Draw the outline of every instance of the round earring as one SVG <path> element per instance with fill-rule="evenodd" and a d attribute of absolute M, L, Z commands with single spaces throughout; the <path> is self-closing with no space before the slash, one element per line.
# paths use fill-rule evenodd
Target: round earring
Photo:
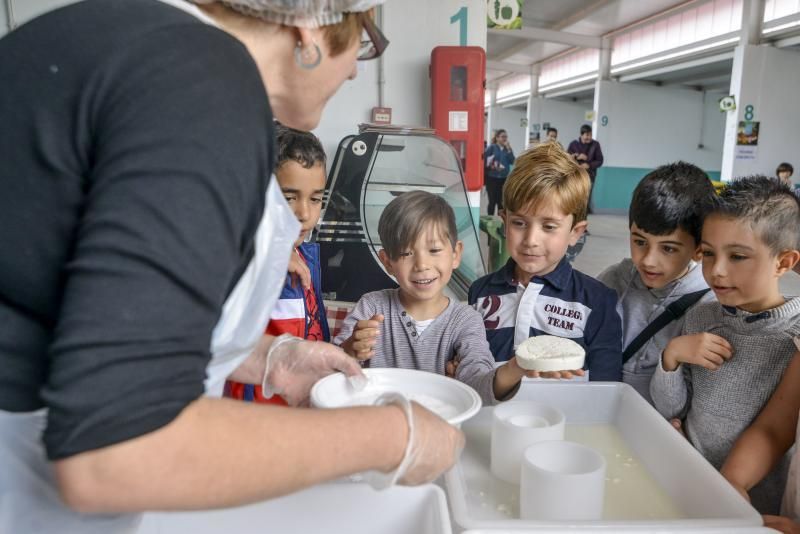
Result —
<path fill-rule="evenodd" d="M 321 51 L 318 45 L 312 42 L 316 54 L 316 58 L 310 62 L 303 61 L 310 56 L 308 49 L 304 50 L 302 42 L 298 41 L 294 51 L 294 56 L 296 64 L 300 67 L 307 70 L 311 70 L 317 67 L 321 62 Z"/>

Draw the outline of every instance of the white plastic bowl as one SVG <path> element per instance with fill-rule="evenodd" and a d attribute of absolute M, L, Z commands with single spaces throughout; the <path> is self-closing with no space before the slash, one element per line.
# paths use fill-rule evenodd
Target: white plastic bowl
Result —
<path fill-rule="evenodd" d="M 459 381 L 434 373 L 416 370 L 389 368 L 364 369 L 369 382 L 363 390 L 357 391 L 349 384 L 343 373 L 336 373 L 319 380 L 311 389 L 311 401 L 313 406 L 323 408 L 334 408 L 373 404 L 377 397 L 386 392 L 397 392 L 431 410 L 453 425 L 458 425 L 473 416 L 480 410 L 482 403 L 479 395 L 473 388 Z"/>

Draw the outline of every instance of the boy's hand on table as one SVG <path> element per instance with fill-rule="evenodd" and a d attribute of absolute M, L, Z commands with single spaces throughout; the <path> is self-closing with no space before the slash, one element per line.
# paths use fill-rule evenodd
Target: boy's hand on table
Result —
<path fill-rule="evenodd" d="M 374 354 L 374 349 L 384 318 L 383 314 L 378 314 L 369 319 L 358 321 L 355 326 L 352 334 L 349 339 L 342 344 L 342 349 L 350 355 L 360 360 L 366 360 L 371 358 Z"/>
<path fill-rule="evenodd" d="M 662 356 L 662 363 L 664 371 L 674 371 L 681 362 L 700 366 L 712 370 L 717 370 L 733 355 L 732 346 L 723 338 L 717 335 L 708 333 L 695 334 L 680 336 L 672 339 L 667 346 Z"/>
<path fill-rule="evenodd" d="M 288 267 L 288 272 L 292 279 L 292 286 L 293 288 L 298 281 L 304 289 L 310 289 L 311 285 L 311 274 L 307 265 L 300 255 L 296 253 L 291 254 Z"/>
<path fill-rule="evenodd" d="M 763 518 L 765 527 L 774 529 L 785 534 L 800 534 L 800 524 L 787 517 L 782 516 L 764 515 Z"/>

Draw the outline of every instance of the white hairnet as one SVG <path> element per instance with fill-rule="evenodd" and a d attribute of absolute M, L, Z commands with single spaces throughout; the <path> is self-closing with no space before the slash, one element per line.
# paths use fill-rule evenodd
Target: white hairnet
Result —
<path fill-rule="evenodd" d="M 361 12 L 366 11 L 384 2 L 386 0 L 188 0 L 196 4 L 207 4 L 219 2 L 240 13 L 275 23 L 299 27 L 314 28 L 338 23 L 343 20 L 343 13 L 350 12 Z"/>

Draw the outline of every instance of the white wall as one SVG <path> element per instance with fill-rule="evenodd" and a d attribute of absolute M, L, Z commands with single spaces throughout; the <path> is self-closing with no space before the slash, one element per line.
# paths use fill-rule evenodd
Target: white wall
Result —
<path fill-rule="evenodd" d="M 594 136 L 601 143 L 605 159 L 605 166 L 644 168 L 650 168 L 680 159 L 697 165 L 705 170 L 716 171 L 721 169 L 723 133 L 725 126 L 725 116 L 719 112 L 717 101 L 723 94 L 707 93 L 686 89 L 659 87 L 609 81 L 598 82 L 600 94 L 596 94 Z M 602 116 L 608 117 L 607 126 L 602 126 Z"/>
<path fill-rule="evenodd" d="M 541 124 L 550 122 L 550 126 L 558 129 L 558 139 L 562 144 L 566 148 L 570 142 L 578 137 L 580 126 L 585 123 L 585 112 L 592 109 L 592 102 L 567 102 L 550 99 L 543 99 L 541 118 Z M 543 129 L 541 132 L 541 138 L 545 139 L 546 133 Z"/>
<path fill-rule="evenodd" d="M 492 132 L 502 129 L 506 130 L 508 134 L 510 143 L 515 154 L 518 155 L 527 147 L 527 128 L 521 125 L 520 121 L 526 118 L 526 114 L 524 110 L 520 110 L 518 107 L 508 108 L 498 106 L 494 109 L 492 121 Z M 491 142 L 491 138 L 486 138 L 487 143 Z"/>
<path fill-rule="evenodd" d="M 430 99 L 431 93 L 429 75 L 430 54 L 433 48 L 440 45 L 455 46 L 460 45 L 459 22 L 451 23 L 449 19 L 463 7 L 467 7 L 467 45 L 486 48 L 486 2 L 482 0 L 392 0 L 383 5 L 383 32 L 391 42 L 384 55 L 385 84 L 383 105 L 392 108 L 392 123 L 429 127 Z M 369 121 L 372 107 L 378 106 L 377 60 L 361 63 L 356 79 L 345 83 L 327 105 L 319 127 L 313 132 L 321 138 L 331 163 L 340 140 L 347 135 L 357 133 L 357 124 Z"/>
<path fill-rule="evenodd" d="M 725 129 L 725 145 L 722 177 L 726 179 L 758 173 L 773 177 L 777 165 L 784 161 L 791 163 L 796 169 L 800 168 L 800 158 L 798 154 L 798 125 L 800 121 L 800 109 L 797 104 L 797 92 L 800 85 L 800 52 L 763 46 L 737 46 L 735 53 L 731 84 L 731 94 L 736 97 L 736 110 L 728 113 Z M 753 120 L 760 122 L 758 144 L 753 159 L 737 159 L 736 137 L 738 122 L 746 120 L 747 106 L 753 106 Z M 793 179 L 798 180 L 797 170 Z"/>
<path fill-rule="evenodd" d="M 538 109 L 536 122 L 527 127 L 521 126 L 521 120 L 527 117 L 526 108 L 517 106 L 510 108 L 496 107 L 493 119 L 492 129 L 496 130 L 501 128 L 507 130 L 512 147 L 517 155 L 528 146 L 529 131 L 533 129 L 534 124 L 538 124 L 540 131 L 540 138 L 545 139 L 545 133 L 541 125 L 548 122 L 551 126 L 557 128 L 559 133 L 559 141 L 566 147 L 572 139 L 577 138 L 580 126 L 583 122 L 585 111 L 592 108 L 592 103 L 566 102 L 552 99 L 536 98 L 533 103 Z"/>

